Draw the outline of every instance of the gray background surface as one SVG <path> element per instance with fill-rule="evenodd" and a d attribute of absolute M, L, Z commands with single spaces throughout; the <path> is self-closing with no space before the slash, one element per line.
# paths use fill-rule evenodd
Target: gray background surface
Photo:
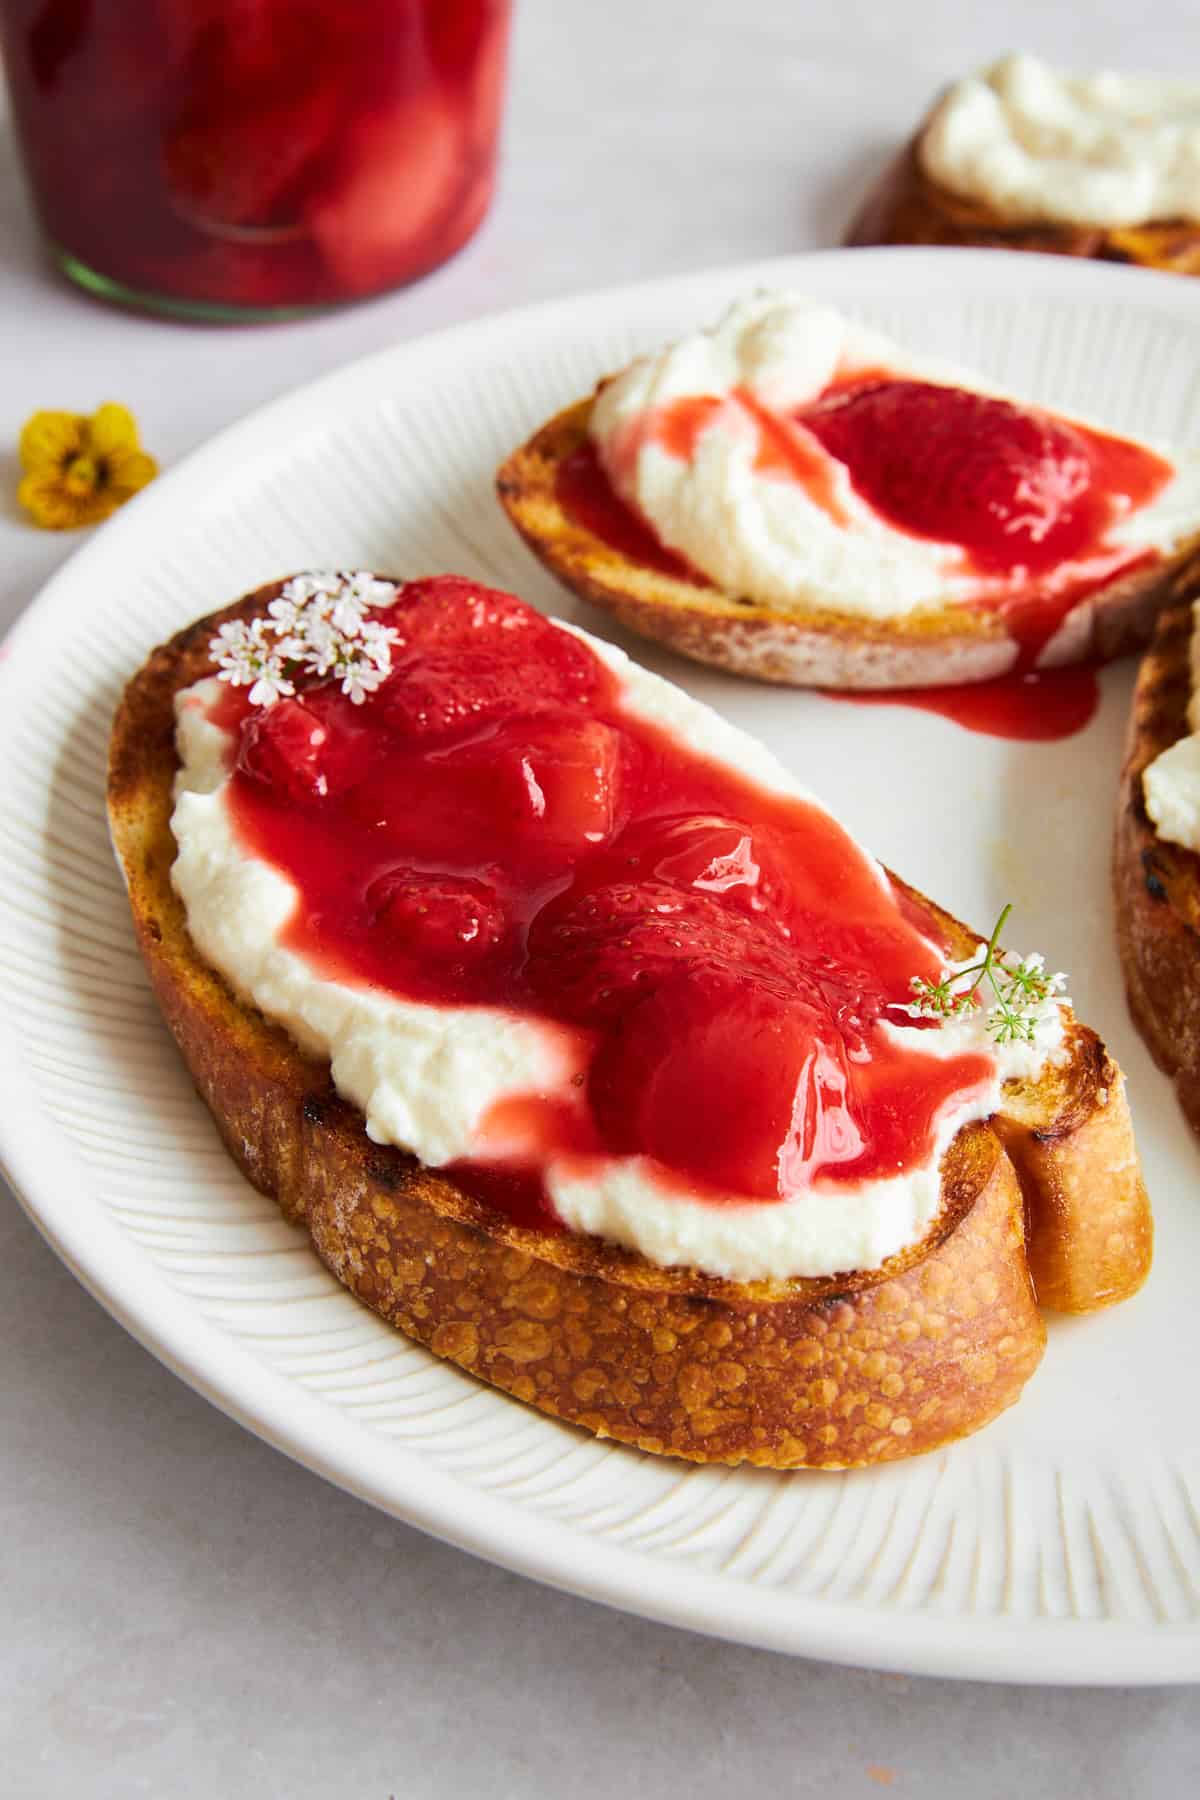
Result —
<path fill-rule="evenodd" d="M 428 1540 L 339 1492 L 251 1438 L 157 1365 L 76 1286 L 0 1187 L 0 1800 L 125 1800 L 125 1796 L 455 1797 L 724 1795 L 753 1786 L 774 1795 L 916 1796 L 931 1800 L 1192 1795 L 1200 1790 L 1200 1693 L 1193 1690 L 1057 1691 L 937 1682 L 838 1669 L 699 1639 L 544 1590 Z M 223 331 L 164 324 L 107 311 L 56 283 L 40 261 L 7 130 L 0 117 L 0 632 L 78 541 L 32 530 L 16 514 L 14 442 L 22 419 L 38 405 L 86 410 L 111 396 L 135 408 L 150 446 L 168 465 L 219 427 L 310 376 L 396 339 L 525 301 L 723 262 L 835 244 L 855 202 L 943 80 L 1013 46 L 1071 63 L 1195 72 L 1199 35 L 1192 0 L 1015 1 L 1006 8 L 858 0 L 821 8 L 776 0 L 520 0 L 502 192 L 489 224 L 459 260 L 410 291 L 309 324 Z"/>

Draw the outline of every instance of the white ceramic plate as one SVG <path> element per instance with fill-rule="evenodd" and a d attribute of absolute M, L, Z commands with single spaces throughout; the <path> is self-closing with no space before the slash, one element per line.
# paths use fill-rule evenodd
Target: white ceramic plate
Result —
<path fill-rule="evenodd" d="M 1125 1066 L 1159 1228 L 1156 1268 L 1142 1296 L 1108 1315 L 1051 1323 L 1047 1356 L 1019 1406 L 973 1440 L 914 1463 L 846 1475 L 693 1468 L 597 1442 L 487 1390 L 392 1332 L 336 1285 L 306 1245 L 230 1165 L 161 1025 L 134 946 L 104 827 L 102 789 L 108 722 L 123 681 L 161 637 L 262 580 L 305 565 L 361 565 L 404 574 L 459 569 L 581 618 L 514 536 L 492 499 L 491 473 L 504 452 L 600 374 L 758 285 L 791 285 L 832 299 L 919 347 L 975 365 L 1006 385 L 1168 443 L 1200 435 L 1200 291 L 1188 281 L 1060 260 L 973 252 L 851 251 L 725 271 L 553 304 L 396 347 L 314 384 L 222 434 L 117 517 L 52 581 L 9 638 L 0 672 L 0 834 L 7 876 L 0 890 L 4 1169 L 48 1240 L 111 1312 L 187 1381 L 279 1448 L 379 1506 L 461 1546 L 567 1589 L 675 1623 L 782 1650 L 916 1672 L 1048 1682 L 1156 1682 L 1200 1678 L 1200 1151 L 1128 1020 L 1118 979 L 1108 888 L 1110 813 L 1132 671 L 1108 670 L 1101 713 L 1084 734 L 1056 745 L 998 742 L 906 708 L 860 708 L 720 677 L 633 643 L 634 651 L 767 740 L 891 864 L 960 915 L 986 926 L 1013 899 L 1013 941 L 1072 971 L 1072 996 Z"/>

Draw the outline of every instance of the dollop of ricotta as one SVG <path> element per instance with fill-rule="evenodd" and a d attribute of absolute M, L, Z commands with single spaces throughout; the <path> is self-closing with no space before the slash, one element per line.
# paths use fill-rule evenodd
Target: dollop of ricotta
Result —
<path fill-rule="evenodd" d="M 1063 75 L 1031 55 L 1013 55 L 956 83 L 939 102 L 921 136 L 920 157 L 927 175 L 952 193 L 982 202 L 1009 220 L 1118 228 L 1174 219 L 1200 221 L 1200 82 L 1103 72 L 1088 76 Z"/>
<path fill-rule="evenodd" d="M 878 373 L 1014 399 L 985 379 L 939 359 L 923 357 L 813 299 L 790 293 L 762 293 L 738 302 L 717 322 L 633 363 L 600 389 L 588 425 L 598 458 L 616 492 L 651 524 L 660 540 L 728 593 L 747 596 L 782 611 L 829 611 L 875 619 L 901 618 L 921 608 L 1001 598 L 1011 590 L 1004 580 L 981 577 L 959 545 L 919 538 L 891 525 L 856 492 L 846 467 L 804 433 L 822 470 L 823 497 L 758 465 L 758 433 L 735 391 L 782 415 L 816 399 L 834 380 Z M 1106 540 L 1117 549 L 1168 552 L 1200 524 L 1200 454 L 1159 451 L 1174 465 L 1175 473 L 1151 502 L 1111 525 Z M 712 410 L 690 456 L 678 455 L 644 427 L 669 402 L 701 397 L 730 402 Z"/>
<path fill-rule="evenodd" d="M 1190 650 L 1191 692 L 1187 712 L 1188 732 L 1145 767 L 1142 778 L 1145 807 L 1160 837 L 1200 853 L 1200 602 L 1194 602 Z"/>
<path fill-rule="evenodd" d="M 485 1121 L 499 1101 L 532 1092 L 574 1103 L 591 1048 L 585 1033 L 497 1008 L 424 1004 L 328 978 L 279 940 L 299 897 L 291 883 L 239 841 L 227 801 L 233 739 L 211 716 L 221 686 L 209 679 L 182 691 L 176 699 L 178 770 L 172 828 L 179 849 L 172 873 L 197 949 L 245 1001 L 288 1030 L 303 1051 L 331 1062 L 334 1085 L 364 1113 L 369 1137 L 409 1150 L 430 1167 L 505 1151 Z M 819 1181 L 797 1199 L 771 1203 L 703 1200 L 643 1157 L 559 1158 L 544 1170 L 547 1191 L 566 1226 L 635 1249 L 660 1266 L 686 1266 L 742 1282 L 872 1269 L 925 1235 L 940 1208 L 940 1159 L 961 1125 L 994 1112 L 1005 1078 L 1033 1075 L 1063 1046 L 1062 1013 L 1051 1007 L 1033 1043 L 998 1047 L 986 1033 L 982 1011 L 929 1030 L 899 1015 L 890 1029 L 918 1053 L 938 1058 L 976 1049 L 991 1057 L 995 1077 L 942 1114 L 932 1152 L 923 1165 L 888 1179 L 860 1183 Z M 625 706 L 766 787 L 820 804 L 766 748 L 680 689 L 632 663 L 619 649 L 577 632 L 620 679 Z"/>

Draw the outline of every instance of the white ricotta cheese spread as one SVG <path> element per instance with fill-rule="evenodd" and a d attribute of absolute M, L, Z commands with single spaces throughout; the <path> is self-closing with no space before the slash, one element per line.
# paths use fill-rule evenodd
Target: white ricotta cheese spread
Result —
<path fill-rule="evenodd" d="M 1009 585 L 973 572 L 961 547 L 919 538 L 893 527 L 856 493 L 845 465 L 826 453 L 811 434 L 802 434 L 823 467 L 832 509 L 813 497 L 804 484 L 757 467 L 758 434 L 745 408 L 731 401 L 734 390 L 745 391 L 774 412 L 785 412 L 817 398 L 834 379 L 885 369 L 891 375 L 1010 398 L 983 379 L 938 360 L 921 357 L 815 301 L 785 293 L 761 294 L 735 304 L 717 324 L 636 361 L 602 388 L 592 410 L 590 432 L 601 464 L 618 494 L 649 521 L 661 541 L 722 588 L 786 611 L 822 609 L 869 618 L 896 618 L 924 608 L 1003 596 Z M 1107 542 L 1120 549 L 1170 552 L 1182 536 L 1200 527 L 1200 455 L 1162 452 L 1177 470 L 1153 501 L 1112 526 Z M 638 426 L 666 403 L 700 395 L 729 401 L 703 426 L 691 457 L 678 456 Z"/>
<path fill-rule="evenodd" d="M 1088 77 L 1062 75 L 1030 55 L 1014 55 L 955 84 L 937 105 L 921 137 L 920 156 L 927 175 L 951 192 L 982 202 L 1013 221 L 1038 221 L 1120 228 L 1173 218 L 1200 222 L 1200 82 L 1102 72 Z"/>
<path fill-rule="evenodd" d="M 364 1113 L 370 1138 L 402 1146 L 433 1167 L 480 1154 L 485 1116 L 499 1101 L 530 1091 L 577 1104 L 572 1077 L 588 1067 L 588 1034 L 488 1007 L 424 1005 L 325 977 L 279 940 L 299 896 L 288 880 L 239 842 L 227 803 L 229 735 L 208 716 L 222 688 L 211 679 L 181 692 L 176 701 L 179 763 L 172 828 L 179 848 L 172 874 L 197 948 L 243 998 L 289 1031 L 304 1051 L 330 1060 L 336 1089 Z M 685 1265 L 740 1281 L 873 1268 L 926 1233 L 940 1202 L 940 1156 L 961 1125 L 994 1111 L 1002 1081 L 1009 1075 L 1034 1074 L 1062 1045 L 1062 1017 L 1055 1006 L 1039 1028 L 1037 1043 L 996 1049 L 978 1013 L 931 1031 L 898 1020 L 890 1029 L 931 1057 L 976 1049 L 992 1056 L 995 1080 L 940 1119 L 935 1149 L 923 1166 L 891 1179 L 860 1183 L 823 1181 L 794 1201 L 714 1205 L 671 1187 L 668 1173 L 638 1157 L 552 1161 L 545 1173 L 547 1190 L 567 1226 L 634 1248 L 662 1266 Z M 577 633 L 619 676 L 626 707 L 770 789 L 813 801 L 767 749 L 677 688 L 636 665 L 616 648 Z M 488 1155 L 500 1148 L 489 1134 Z"/>
<path fill-rule="evenodd" d="M 1147 811 L 1160 837 L 1200 853 L 1200 601 L 1193 604 L 1193 625 L 1191 643 L 1191 694 L 1187 714 L 1190 731 L 1157 757 L 1143 772 L 1143 792 Z"/>

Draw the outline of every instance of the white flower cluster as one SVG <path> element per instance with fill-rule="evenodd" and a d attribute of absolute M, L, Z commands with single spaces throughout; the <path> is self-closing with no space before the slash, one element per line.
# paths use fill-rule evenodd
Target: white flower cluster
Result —
<path fill-rule="evenodd" d="M 915 976 L 910 984 L 914 997 L 913 1003 L 892 1008 L 915 1018 L 931 1018 L 941 1022 L 963 1016 L 987 1004 L 985 1027 L 998 1044 L 1018 1042 L 1035 1043 L 1043 1030 L 1052 1024 L 1059 1004 L 1070 1004 L 1066 991 L 1067 977 L 1061 971 L 1047 976 L 1043 957 L 1036 953 L 1012 963 L 997 953 L 994 942 L 977 946 L 975 961 L 951 967 L 936 984 Z"/>
<path fill-rule="evenodd" d="M 400 634 L 365 617 L 369 610 L 395 602 L 396 586 L 360 572 L 310 572 L 291 578 L 268 608 L 268 617 L 224 624 L 210 643 L 210 652 L 218 666 L 218 677 L 236 687 L 249 686 L 249 702 L 266 707 L 294 694 L 297 674 L 335 678 L 356 706 L 381 684 L 391 670 L 391 649 Z"/>

